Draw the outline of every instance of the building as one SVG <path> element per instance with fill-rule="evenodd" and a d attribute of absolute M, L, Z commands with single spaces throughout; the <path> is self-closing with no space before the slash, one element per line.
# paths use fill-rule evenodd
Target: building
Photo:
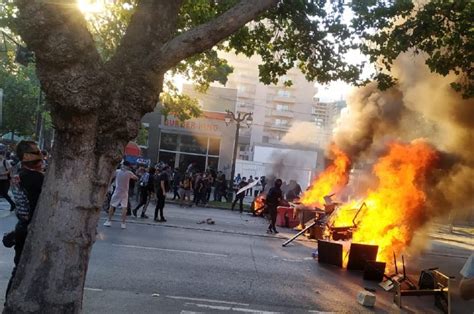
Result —
<path fill-rule="evenodd" d="M 241 130 L 239 138 L 239 160 L 254 160 L 254 146 L 260 144 L 288 147 L 288 143 L 282 143 L 282 139 L 294 123 L 299 121 L 314 122 L 313 111 L 319 100 L 315 97 L 317 90 L 313 83 L 307 81 L 303 74 L 297 69 L 290 70 L 287 75 L 281 77 L 278 85 L 265 85 L 259 81 L 258 65 L 262 62 L 259 56 L 249 57 L 227 53 L 220 55 L 226 59 L 235 70 L 229 77 L 226 86 L 237 90 L 237 101 L 235 110 L 243 112 L 253 112 L 253 123 L 251 128 Z M 292 81 L 292 86 L 285 86 L 286 81 Z"/>
<path fill-rule="evenodd" d="M 322 148 L 325 148 L 329 145 L 332 138 L 333 131 L 340 116 L 342 109 L 347 106 L 345 100 L 340 101 L 326 102 L 318 102 L 313 108 L 313 113 L 312 111 L 317 128 L 317 145 Z"/>
<path fill-rule="evenodd" d="M 185 85 L 182 92 L 197 99 L 204 113 L 200 118 L 195 118 L 182 122 L 172 116 L 166 118 L 160 114 L 158 110 L 145 116 L 142 122 L 147 125 L 149 130 L 147 156 L 153 162 L 162 161 L 184 172 L 190 164 L 194 163 L 196 168 L 202 171 L 209 169 L 224 171 L 227 175 L 230 175 L 235 134 L 235 125 L 231 124 L 227 126 L 224 121 L 226 110 L 234 110 L 236 101 L 236 90 L 227 88 L 210 87 L 206 95 L 195 91 L 191 85 Z"/>

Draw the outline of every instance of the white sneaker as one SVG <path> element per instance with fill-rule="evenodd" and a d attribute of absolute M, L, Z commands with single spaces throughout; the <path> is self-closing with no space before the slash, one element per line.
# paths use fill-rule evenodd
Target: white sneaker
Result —
<path fill-rule="evenodd" d="M 112 224 L 110 220 L 107 219 L 103 225 L 107 227 L 111 227 Z"/>
<path fill-rule="evenodd" d="M 126 229 L 126 224 L 125 223 L 121 223 L 121 229 Z"/>

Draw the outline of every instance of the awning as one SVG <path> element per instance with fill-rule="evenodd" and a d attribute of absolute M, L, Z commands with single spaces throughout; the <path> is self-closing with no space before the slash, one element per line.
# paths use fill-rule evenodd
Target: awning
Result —
<path fill-rule="evenodd" d="M 126 145 L 125 150 L 125 155 L 130 156 L 134 156 L 138 157 L 141 156 L 141 150 L 137 143 L 133 142 L 130 142 Z"/>

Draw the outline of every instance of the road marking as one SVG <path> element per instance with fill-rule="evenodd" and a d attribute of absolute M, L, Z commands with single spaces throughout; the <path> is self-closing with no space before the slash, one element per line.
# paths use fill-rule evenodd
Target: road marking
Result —
<path fill-rule="evenodd" d="M 209 256 L 224 257 L 228 257 L 228 255 L 222 254 L 204 252 L 192 251 L 185 250 L 167 249 L 163 248 L 149 247 L 132 245 L 112 244 L 112 246 L 129 248 L 142 249 L 148 250 L 165 251 L 170 252 L 183 253 L 201 255 Z"/>
<path fill-rule="evenodd" d="M 186 306 L 194 306 L 207 309 L 223 311 L 231 311 L 249 313 L 270 314 L 275 314 L 280 312 L 272 312 L 253 309 L 228 306 L 211 305 L 195 303 L 185 303 Z"/>
<path fill-rule="evenodd" d="M 234 305 L 245 306 L 249 306 L 249 304 L 235 302 L 227 301 L 216 300 L 199 298 L 186 297 L 178 296 L 171 296 L 169 295 L 165 297 L 167 298 L 179 300 L 195 301 L 200 302 L 216 303 L 223 304 Z"/>
<path fill-rule="evenodd" d="M 103 289 L 95 288 L 93 288 L 85 287 L 84 290 L 93 291 L 99 291 L 97 292 L 103 291 Z"/>

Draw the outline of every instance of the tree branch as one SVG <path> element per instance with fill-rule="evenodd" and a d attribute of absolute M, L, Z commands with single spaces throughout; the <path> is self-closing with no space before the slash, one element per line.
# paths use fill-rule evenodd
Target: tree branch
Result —
<path fill-rule="evenodd" d="M 100 59 L 93 38 L 87 28 L 85 18 L 78 9 L 76 1 L 72 0 L 66 1 L 42 1 L 18 0 L 19 13 L 18 24 L 22 38 L 27 44 L 29 49 L 35 52 L 36 58 L 39 65 L 54 65 L 54 68 L 59 69 L 67 68 L 78 63 L 91 65 L 96 64 Z"/>
<path fill-rule="evenodd" d="M 113 67 L 119 64 L 121 68 L 125 64 L 129 65 L 134 64 L 139 64 L 138 70 L 142 70 L 143 62 L 150 52 L 158 49 L 172 37 L 175 32 L 176 24 L 178 17 L 178 13 L 183 0 L 177 0 L 173 1 L 165 0 L 140 0 L 125 34 L 115 54 L 109 63 Z M 133 70 L 135 67 L 130 66 L 127 68 Z"/>
<path fill-rule="evenodd" d="M 193 55 L 207 50 L 213 47 L 215 44 L 231 35 L 247 23 L 251 21 L 267 10 L 277 5 L 280 0 L 262 0 L 258 1 L 248 0 L 243 0 L 218 17 L 211 21 L 194 28 L 174 38 L 168 42 L 158 51 L 152 53 L 150 63 L 154 71 L 160 71 L 169 69 L 181 61 Z"/>

